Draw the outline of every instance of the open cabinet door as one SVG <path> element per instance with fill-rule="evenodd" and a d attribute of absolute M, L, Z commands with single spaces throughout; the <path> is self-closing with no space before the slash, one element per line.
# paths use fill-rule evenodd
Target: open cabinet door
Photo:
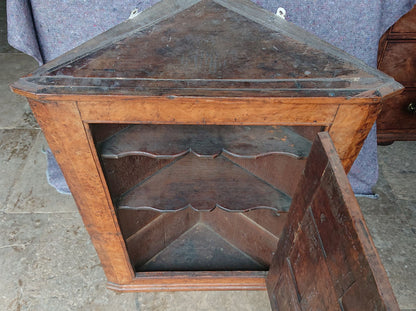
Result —
<path fill-rule="evenodd" d="M 294 310 L 340 310 L 344 311 L 351 310 L 365 311 L 370 310 L 400 310 L 385 272 L 343 168 L 328 133 L 324 132 L 318 134 L 313 145 L 301 180 L 293 198 L 286 226 L 282 234 L 267 277 L 267 286 L 272 308 L 279 311 Z"/>

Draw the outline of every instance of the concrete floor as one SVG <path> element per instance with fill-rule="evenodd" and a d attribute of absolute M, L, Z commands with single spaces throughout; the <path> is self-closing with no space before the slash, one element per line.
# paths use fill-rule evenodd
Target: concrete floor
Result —
<path fill-rule="evenodd" d="M 47 184 L 45 173 L 46 167 L 46 155 L 42 152 L 46 147 L 46 142 L 25 100 L 9 91 L 8 84 L 37 67 L 36 61 L 8 47 L 0 48 L 0 168 L 0 310 L 187 310 L 270 310 L 267 294 L 261 291 L 223 292 L 126 293 L 118 294 L 105 288 L 106 280 L 98 259 L 71 196 L 59 194 Z M 416 142 L 396 142 L 388 147 L 379 147 L 380 169 L 381 176 L 375 190 L 380 197 L 376 200 L 359 198 L 359 202 L 399 303 L 402 310 L 416 310 L 416 170 L 415 166 Z M 6 41 L 2 37 L 0 44 L 4 46 Z"/>

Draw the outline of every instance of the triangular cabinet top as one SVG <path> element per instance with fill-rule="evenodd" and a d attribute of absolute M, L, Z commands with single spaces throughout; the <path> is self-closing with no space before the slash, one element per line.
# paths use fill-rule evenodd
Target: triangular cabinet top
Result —
<path fill-rule="evenodd" d="M 378 102 L 380 98 L 399 90 L 402 86 L 386 75 L 296 26 L 246 0 L 165 0 L 142 12 L 136 17 L 128 20 L 48 63 L 29 75 L 21 79 L 12 86 L 16 92 L 32 98 L 43 98 L 49 96 L 90 95 L 240 97 L 335 97 L 347 100 L 358 98 Z"/>

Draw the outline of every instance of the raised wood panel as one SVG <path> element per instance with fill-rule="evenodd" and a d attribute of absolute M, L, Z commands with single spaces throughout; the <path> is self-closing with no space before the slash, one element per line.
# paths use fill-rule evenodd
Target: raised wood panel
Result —
<path fill-rule="evenodd" d="M 289 308 L 295 310 L 299 307 L 304 310 L 399 310 L 398 306 L 384 269 L 367 229 L 361 212 L 330 138 L 327 133 L 320 133 L 315 141 L 302 179 L 293 199 L 293 203 L 289 212 L 288 221 L 279 242 L 278 251 L 272 261 L 267 282 L 272 304 L 278 308 L 287 304 L 286 300 L 293 301 Z M 279 288 L 287 283 L 296 289 L 296 296 L 285 297 L 281 294 L 294 295 L 293 290 L 289 291 Z M 305 198 L 305 189 L 301 185 L 312 184 L 313 191 L 309 190 Z M 313 158 L 317 155 L 325 157 Z"/>
<path fill-rule="evenodd" d="M 305 213 L 298 230 L 290 252 L 286 259 L 293 275 L 293 281 L 295 282 L 298 294 L 299 303 L 302 310 L 339 310 L 337 298 L 333 285 L 331 281 L 331 276 L 326 261 L 325 254 L 322 249 L 321 243 L 321 236 L 317 231 L 313 214 L 310 207 Z M 283 300 L 287 297 L 276 297 L 276 300 Z"/>
<path fill-rule="evenodd" d="M 416 40 L 392 40 L 387 42 L 382 61 L 379 65 L 379 69 L 388 74 L 392 76 L 406 87 L 416 87 L 416 78 L 415 80 L 416 72 Z"/>

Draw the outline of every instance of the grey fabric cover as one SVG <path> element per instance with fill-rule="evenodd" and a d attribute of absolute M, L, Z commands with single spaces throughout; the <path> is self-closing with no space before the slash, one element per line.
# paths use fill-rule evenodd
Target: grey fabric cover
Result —
<path fill-rule="evenodd" d="M 112 0 L 7 0 L 8 32 L 8 38 L 10 45 L 21 51 L 34 57 L 41 64 L 54 58 L 90 39 L 128 18 L 132 9 L 144 10 L 159 0 L 152 0 L 135 1 L 131 0 L 118 1 Z M 315 34 L 326 41 L 344 50 L 376 68 L 377 51 L 379 38 L 393 23 L 412 8 L 416 0 L 258 0 L 254 0 L 255 3 L 272 12 L 276 12 L 277 8 L 282 7 L 287 11 L 286 19 Z M 349 174 L 349 179 L 356 194 L 372 195 L 372 186 L 376 183 L 378 176 L 376 141 L 376 131 L 374 126 Z M 56 170 L 54 160 L 49 160 L 50 170 Z M 61 186 L 54 185 L 62 192 Z M 58 181 L 60 175 L 55 175 Z M 57 185 L 63 185 L 60 180 Z"/>

